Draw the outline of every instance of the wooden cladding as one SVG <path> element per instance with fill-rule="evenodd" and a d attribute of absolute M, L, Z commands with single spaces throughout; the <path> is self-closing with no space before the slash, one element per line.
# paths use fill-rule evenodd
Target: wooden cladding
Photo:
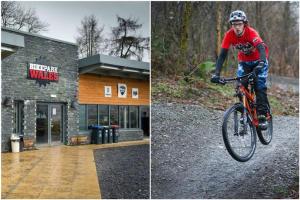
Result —
<path fill-rule="evenodd" d="M 149 84 L 150 86 L 149 80 L 128 79 L 119 77 L 104 76 L 93 74 L 80 74 L 79 77 L 79 104 L 96 104 L 119 105 L 150 105 L 149 94 L 150 96 L 149 89 Z M 126 84 L 127 88 L 127 98 L 118 98 L 118 84 Z M 111 86 L 112 93 L 111 97 L 105 97 L 105 86 Z M 138 88 L 138 98 L 132 98 L 132 88 Z"/>

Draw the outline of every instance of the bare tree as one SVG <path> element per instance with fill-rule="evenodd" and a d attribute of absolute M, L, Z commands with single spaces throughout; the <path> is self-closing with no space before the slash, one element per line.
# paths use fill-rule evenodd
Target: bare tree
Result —
<path fill-rule="evenodd" d="M 136 34 L 136 30 L 142 27 L 142 24 L 138 24 L 138 20 L 136 19 L 129 18 L 127 19 L 117 16 L 118 26 L 112 28 L 112 37 L 111 37 L 109 46 L 110 48 L 110 55 L 113 55 L 118 56 L 122 58 L 129 58 L 131 57 L 139 59 L 137 60 L 142 60 L 144 51 L 149 49 L 149 37 L 145 37 L 137 36 Z"/>
<path fill-rule="evenodd" d="M 181 62 L 184 66 L 186 63 L 186 61 L 188 57 L 188 47 L 189 31 L 192 11 L 192 3 L 190 2 L 186 2 L 183 6 L 183 17 L 181 25 L 180 42 L 180 46 L 181 56 L 184 60 L 185 61 Z"/>
<path fill-rule="evenodd" d="M 16 3 L 11 1 L 2 1 L 1 4 L 1 26 L 6 27 L 12 26 L 14 22 L 13 21 L 16 9 L 17 9 Z"/>
<path fill-rule="evenodd" d="M 221 26 L 222 28 L 221 24 L 222 18 L 221 11 L 222 13 L 221 6 L 220 2 L 216 2 L 216 37 L 217 35 L 216 40 L 216 49 L 215 47 L 216 54 L 216 58 L 217 58 L 220 52 L 221 46 L 221 39 L 222 41 L 221 34 Z"/>
<path fill-rule="evenodd" d="M 1 26 L 29 32 L 36 33 L 43 31 L 47 31 L 48 24 L 44 22 L 40 21 L 40 20 L 37 15 L 35 10 L 30 8 L 26 9 L 19 4 L 19 3 L 12 1 L 2 1 L 1 4 Z"/>
<path fill-rule="evenodd" d="M 215 61 L 220 49 L 221 41 L 225 33 L 230 29 L 230 23 L 228 23 L 228 18 L 231 12 L 235 10 L 242 10 L 246 12 L 250 26 L 256 29 L 269 48 L 270 73 L 299 77 L 299 2 L 293 2 L 289 1 L 285 2 L 243 2 L 239 1 L 207 2 L 199 1 L 201 2 L 167 2 L 151 2 L 151 19 L 151 52 L 152 74 L 174 76 L 180 73 L 179 68 L 183 74 L 185 70 L 189 70 L 190 67 L 182 65 L 182 59 L 190 59 L 180 54 L 181 47 L 187 46 L 188 55 L 192 57 L 191 62 L 195 66 L 207 61 Z M 228 74 L 232 73 L 236 70 L 237 60 L 237 51 L 231 48 L 226 61 L 222 70 Z M 184 8 L 188 8 L 190 3 L 192 10 L 189 19 L 188 27 L 185 27 L 183 22 L 187 13 Z"/>
<path fill-rule="evenodd" d="M 79 35 L 76 39 L 76 41 L 79 47 L 79 51 L 80 57 L 86 57 L 94 55 L 101 52 L 104 44 L 104 39 L 102 35 L 103 29 L 104 31 L 104 26 L 98 27 L 98 22 L 95 16 L 93 15 L 89 15 L 91 16 L 85 16 L 83 20 L 81 22 L 81 26 L 82 27 L 78 28 Z"/>

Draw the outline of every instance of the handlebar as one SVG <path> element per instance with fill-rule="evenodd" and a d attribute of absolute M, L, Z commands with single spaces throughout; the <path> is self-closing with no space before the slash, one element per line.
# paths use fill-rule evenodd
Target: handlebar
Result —
<path fill-rule="evenodd" d="M 217 83 L 220 84 L 225 85 L 226 83 L 236 81 L 241 81 L 243 79 L 247 79 L 254 78 L 256 76 L 255 71 L 253 71 L 249 73 L 240 77 L 228 78 L 220 78 L 219 82 Z"/>

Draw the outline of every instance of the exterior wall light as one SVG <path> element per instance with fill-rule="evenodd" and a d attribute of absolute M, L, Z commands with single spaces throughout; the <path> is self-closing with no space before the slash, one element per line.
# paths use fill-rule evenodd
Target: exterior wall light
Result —
<path fill-rule="evenodd" d="M 3 101 L 2 102 L 3 105 L 6 106 L 11 106 L 12 105 L 11 98 L 9 97 L 4 97 Z"/>
<path fill-rule="evenodd" d="M 71 108 L 76 110 L 76 101 L 72 100 L 71 103 L 70 108 L 71 106 Z"/>

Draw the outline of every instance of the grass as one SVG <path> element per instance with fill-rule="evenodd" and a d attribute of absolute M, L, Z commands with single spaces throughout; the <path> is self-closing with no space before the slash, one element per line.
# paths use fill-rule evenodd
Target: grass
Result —
<path fill-rule="evenodd" d="M 268 98 L 270 105 L 273 110 L 273 108 L 275 109 L 277 113 L 284 113 L 285 111 L 284 105 L 275 97 L 273 96 L 269 96 Z"/>
<path fill-rule="evenodd" d="M 230 106 L 238 100 L 234 97 L 235 91 L 235 84 L 219 85 L 210 83 L 208 80 L 204 80 L 199 78 L 195 78 L 189 79 L 187 83 L 182 76 L 176 79 L 178 80 L 162 79 L 152 79 L 152 100 L 155 102 L 172 102 L 190 104 L 199 104 L 211 108 L 215 109 L 224 110 Z M 299 94 L 295 94 L 290 92 L 284 91 L 277 88 L 268 89 L 268 96 L 269 100 L 272 110 L 273 114 L 278 115 L 292 115 L 297 116 L 299 112 L 298 108 L 298 104 Z"/>
<path fill-rule="evenodd" d="M 184 92 L 183 88 L 179 85 L 171 85 L 166 83 L 160 82 L 162 83 L 159 83 L 154 86 L 153 85 L 151 89 L 152 91 L 152 95 L 155 96 L 160 94 L 164 94 L 162 95 L 164 96 L 176 98 L 182 98 L 183 96 L 183 92 Z"/>
<path fill-rule="evenodd" d="M 228 97 L 233 96 L 233 95 L 235 92 L 234 87 L 231 85 L 223 85 L 225 86 L 213 84 L 209 84 L 208 86 L 209 88 L 218 92 L 222 94 L 222 96 L 226 96 Z"/>

